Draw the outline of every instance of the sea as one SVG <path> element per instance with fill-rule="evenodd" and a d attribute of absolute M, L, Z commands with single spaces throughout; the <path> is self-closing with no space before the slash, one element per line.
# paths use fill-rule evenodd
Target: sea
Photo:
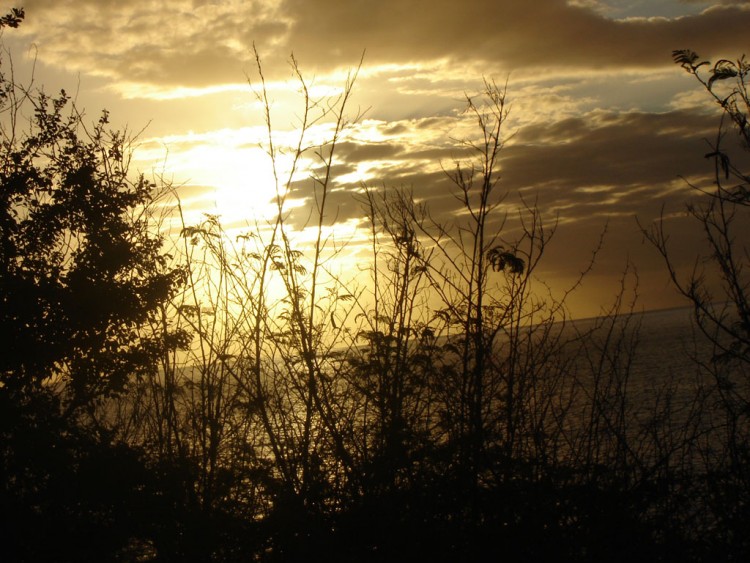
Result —
<path fill-rule="evenodd" d="M 633 414 L 643 414 L 654 409 L 655 405 L 668 396 L 676 409 L 686 408 L 695 400 L 696 394 L 710 385 L 712 376 L 706 367 L 711 365 L 714 352 L 711 342 L 696 329 L 692 307 L 680 307 L 621 315 L 612 319 L 595 318 L 573 321 L 572 325 L 579 334 L 591 331 L 591 339 L 601 341 L 608 332 L 613 340 L 619 339 L 620 351 L 616 349 L 618 343 L 613 343 L 611 354 L 619 354 L 617 361 L 623 377 L 626 377 L 628 400 Z"/>
<path fill-rule="evenodd" d="M 699 334 L 694 324 L 692 307 L 680 307 L 621 315 L 614 320 L 615 332 L 622 331 L 627 333 L 626 338 L 632 345 L 630 375 L 633 381 L 644 387 L 659 386 L 675 379 L 692 380 L 699 372 L 698 364 L 711 361 L 713 350 L 711 343 L 701 334 Z M 575 327 L 580 333 L 599 324 L 609 325 L 600 318 L 572 321 Z"/>
<path fill-rule="evenodd" d="M 618 358 L 627 398 L 622 421 L 624 432 L 643 454 L 658 456 L 668 455 L 681 463 L 708 463 L 711 459 L 718 460 L 723 454 L 729 430 L 736 424 L 747 429 L 750 400 L 750 362 L 724 362 L 716 360 L 714 344 L 695 327 L 692 306 L 623 315 L 607 321 L 600 318 L 577 321 L 573 323 L 579 333 L 598 327 L 591 332 L 590 340 L 601 339 L 609 326 L 616 328 L 609 333 L 626 335 L 623 348 L 626 352 Z M 738 417 L 732 423 L 728 414 L 734 412 Z"/>

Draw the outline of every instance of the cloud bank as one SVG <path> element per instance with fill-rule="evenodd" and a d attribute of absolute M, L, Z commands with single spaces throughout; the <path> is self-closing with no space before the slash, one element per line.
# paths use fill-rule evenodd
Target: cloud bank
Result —
<path fill-rule="evenodd" d="M 383 0 L 376 2 L 361 0 L 251 0 L 165 0 L 159 3 L 146 0 L 27 0 L 26 7 L 28 16 L 21 32 L 38 45 L 40 62 L 119 81 L 187 87 L 198 87 L 242 81 L 242 70 L 252 66 L 252 45 L 257 44 L 269 60 L 269 69 L 295 51 L 311 71 L 324 72 L 354 64 L 365 49 L 369 65 L 444 62 L 479 69 L 532 72 L 536 69 L 601 69 L 646 68 L 666 65 L 672 49 L 690 47 L 707 56 L 736 52 L 739 46 L 745 47 L 750 20 L 748 3 L 727 3 L 711 7 L 698 14 L 672 18 L 634 18 L 623 21 L 608 19 L 590 7 L 559 0 L 538 0 L 530 4 L 507 0 L 474 0 L 466 3 L 453 0 Z"/>

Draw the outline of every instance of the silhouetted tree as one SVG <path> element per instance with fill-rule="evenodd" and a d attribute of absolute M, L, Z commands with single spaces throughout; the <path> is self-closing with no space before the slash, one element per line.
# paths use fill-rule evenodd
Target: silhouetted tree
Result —
<path fill-rule="evenodd" d="M 116 552 L 146 540 L 146 518 L 139 507 L 150 479 L 137 451 L 124 444 L 115 444 L 97 409 L 102 400 L 122 392 L 131 380 L 155 369 L 155 350 L 164 345 L 145 330 L 149 319 L 182 279 L 181 270 L 167 267 L 159 238 L 151 229 L 148 210 L 157 192 L 153 184 L 128 170 L 129 147 L 127 134 L 110 130 L 106 111 L 90 126 L 63 90 L 54 98 L 40 91 L 29 91 L 6 76 L 0 76 L 0 340 L 3 350 L 0 359 L 0 503 L 4 542 L 3 559 L 74 561 L 112 558 Z M 23 10 L 15 10 L 0 22 L 14 28 L 23 17 Z M 174 346 L 186 339 L 175 337 Z M 39 534 L 49 534 L 42 543 Z"/>
<path fill-rule="evenodd" d="M 704 249 L 696 255 L 693 270 L 685 274 L 678 267 L 664 222 L 660 221 L 643 232 L 663 258 L 674 287 L 684 296 L 693 308 L 695 325 L 712 347 L 711 357 L 698 357 L 697 362 L 708 379 L 707 394 L 711 408 L 705 412 L 710 428 L 700 446 L 703 468 L 693 476 L 696 486 L 702 474 L 704 485 L 695 490 L 694 495 L 703 513 L 700 534 L 705 534 L 706 553 L 723 560 L 744 560 L 750 555 L 750 543 L 745 532 L 750 522 L 750 377 L 750 274 L 747 263 L 749 248 L 747 244 L 750 203 L 750 176 L 747 171 L 750 148 L 750 94 L 748 90 L 750 67 L 744 56 L 734 61 L 723 59 L 711 64 L 689 48 L 672 52 L 674 61 L 694 77 L 721 111 L 716 139 L 707 141 L 710 150 L 704 156 L 712 163 L 713 187 L 690 184 L 698 196 L 686 209 L 703 235 Z"/>
<path fill-rule="evenodd" d="M 709 141 L 710 151 L 704 156 L 713 162 L 714 190 L 708 190 L 694 186 L 705 198 L 698 203 L 689 205 L 688 210 L 703 230 L 710 254 L 696 263 L 710 265 L 718 275 L 719 285 L 715 289 L 705 277 L 706 267 L 700 267 L 685 281 L 679 278 L 668 253 L 666 236 L 663 230 L 652 231 L 650 238 L 664 257 L 676 288 L 694 305 L 698 327 L 717 345 L 717 355 L 724 359 L 750 363 L 750 297 L 748 290 L 750 282 L 744 264 L 748 248 L 742 241 L 744 219 L 750 206 L 750 176 L 744 169 L 750 149 L 750 94 L 747 89 L 750 67 L 743 55 L 738 61 L 720 60 L 712 66 L 689 49 L 673 52 L 674 60 L 695 77 L 722 110 L 719 128 L 715 141 Z M 703 67 L 708 67 L 707 76 L 702 71 Z"/>

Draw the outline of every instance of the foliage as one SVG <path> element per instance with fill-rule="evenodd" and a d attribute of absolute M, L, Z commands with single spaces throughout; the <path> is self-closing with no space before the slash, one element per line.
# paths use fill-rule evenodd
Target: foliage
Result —
<path fill-rule="evenodd" d="M 626 559 L 655 558 L 690 547 L 690 536 L 675 523 L 668 541 L 656 533 L 656 522 L 675 516 L 651 490 L 655 479 L 671 480 L 670 464 L 684 452 L 693 434 L 676 444 L 661 424 L 639 425 L 627 389 L 637 326 L 621 297 L 591 331 L 577 332 L 567 323 L 565 303 L 535 292 L 536 272 L 552 233 L 536 207 L 521 201 L 515 239 L 504 230 L 507 218 L 495 212 L 508 196 L 496 187 L 506 111 L 505 92 L 489 81 L 480 96 L 467 98 L 467 114 L 480 125 L 477 137 L 466 142 L 475 157 L 446 171 L 464 211 L 458 223 L 445 223 L 404 189 L 362 187 L 357 195 L 371 229 L 372 260 L 367 285 L 335 275 L 330 266 L 342 247 L 324 233 L 333 216 L 326 208 L 327 194 L 334 186 L 333 155 L 350 122 L 343 116 L 353 83 L 348 81 L 340 98 L 312 100 L 294 60 L 292 64 L 303 97 L 300 139 L 289 149 L 296 167 L 304 153 L 318 158 L 308 188 L 314 207 L 307 225 L 316 235 L 306 247 L 298 238 L 285 202 L 295 174 L 278 181 L 276 218 L 236 236 L 226 233 L 215 216 L 181 228 L 179 258 L 187 267 L 188 282 L 165 309 L 166 326 L 189 328 L 196 335 L 187 356 L 164 358 L 164 377 L 147 380 L 125 414 L 134 439 L 159 459 L 185 467 L 184 498 L 204 514 L 223 514 L 232 522 L 255 523 L 255 543 L 240 547 L 273 562 L 321 558 L 329 560 L 478 559 L 505 554 L 536 559 L 600 560 L 614 544 Z M 325 117 L 335 123 L 333 137 L 322 145 L 306 147 L 307 127 Z M 203 519 L 205 550 L 217 559 L 229 540 Z M 267 148 L 272 166 L 285 147 L 275 146 L 269 109 Z M 269 108 L 259 61 L 260 100 Z"/>
<path fill-rule="evenodd" d="M 703 198 L 688 206 L 688 211 L 702 231 L 707 245 L 707 252 L 697 257 L 694 271 L 683 278 L 673 264 L 667 235 L 661 223 L 645 233 L 663 257 L 675 287 L 694 306 L 696 325 L 715 348 L 711 363 L 717 385 L 723 389 L 723 399 L 736 415 L 744 419 L 750 405 L 750 398 L 744 384 L 750 357 L 750 282 L 746 266 L 748 247 L 744 242 L 747 232 L 744 227 L 748 218 L 750 177 L 742 169 L 750 152 L 750 130 L 747 123 L 750 106 L 747 84 L 750 67 L 743 56 L 736 61 L 720 60 L 712 66 L 689 49 L 673 52 L 674 59 L 700 83 L 722 110 L 716 141 L 709 142 L 712 151 L 704 156 L 713 162 L 713 191 L 694 187 Z M 726 137 L 730 132 L 738 136 L 739 144 Z M 703 73 L 703 67 L 708 68 L 708 78 Z M 720 83 L 724 90 L 718 92 Z"/>
<path fill-rule="evenodd" d="M 10 77 L 0 76 L 0 338 L 4 344 L 0 365 L 0 458 L 2 525 L 5 532 L 4 556 L 26 560 L 52 560 L 109 559 L 143 535 L 147 520 L 138 525 L 155 489 L 138 450 L 111 441 L 112 432 L 104 426 L 95 409 L 104 399 L 122 394 L 133 379 L 154 370 L 154 340 L 146 328 L 161 302 L 167 300 L 182 277 L 181 270 L 168 268 L 146 209 L 154 202 L 155 186 L 140 175 L 133 178 L 128 170 L 128 137 L 110 130 L 106 111 L 90 126 L 64 91 L 53 97 L 23 88 Z M 18 9 L 1 21 L 13 28 L 24 15 Z M 48 530 L 49 542 L 39 543 L 39 530 Z"/>
<path fill-rule="evenodd" d="M 5 27 L 17 28 L 21 23 L 25 17 L 25 12 L 24 8 L 14 8 L 16 7 L 10 9 L 8 13 L 0 17 L 0 28 Z"/>
<path fill-rule="evenodd" d="M 64 386 L 68 409 L 80 408 L 101 395 L 121 391 L 130 376 L 148 369 L 148 345 L 137 329 L 145 323 L 157 304 L 167 298 L 180 272 L 164 270 L 165 261 L 159 252 L 160 241 L 149 232 L 148 222 L 139 215 L 150 200 L 154 186 L 141 177 L 131 184 L 127 178 L 124 139 L 116 133 L 108 134 L 106 112 L 83 139 L 78 133 L 82 119 L 78 113 L 62 114 L 69 101 L 65 92 L 52 99 L 43 94 L 32 100 L 34 112 L 33 129 L 21 137 L 13 130 L 5 128 L 0 177 L 3 186 L 0 225 L 3 233 L 0 266 L 3 289 L 0 331 L 10 353 L 4 355 L 0 371 L 5 392 L 36 392 L 48 384 Z"/>
<path fill-rule="evenodd" d="M 712 65 L 690 49 L 673 51 L 673 60 L 694 77 L 722 112 L 715 140 L 709 141 L 710 151 L 704 157 L 712 162 L 713 189 L 692 186 L 700 197 L 686 208 L 704 236 L 705 249 L 696 256 L 693 271 L 685 273 L 678 270 L 663 220 L 643 232 L 663 258 L 674 287 L 693 307 L 695 325 L 712 349 L 711 357 L 696 359 L 706 381 L 706 393 L 715 406 L 709 421 L 711 441 L 700 441 L 697 445 L 705 464 L 705 473 L 697 477 L 695 494 L 705 511 L 706 527 L 714 531 L 705 545 L 722 559 L 746 558 L 750 552 L 750 546 L 740 531 L 748 525 L 747 507 L 750 503 L 750 474 L 747 469 L 750 451 L 750 319 L 750 280 L 747 269 L 747 233 L 750 177 L 746 171 L 750 142 L 748 81 L 750 68 L 744 56 L 734 61 L 722 59 Z"/>

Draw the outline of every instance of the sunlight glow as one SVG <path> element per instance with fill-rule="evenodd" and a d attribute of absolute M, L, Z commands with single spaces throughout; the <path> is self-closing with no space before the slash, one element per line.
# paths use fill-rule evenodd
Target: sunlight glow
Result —
<path fill-rule="evenodd" d="M 246 128 L 233 130 L 227 129 L 201 133 L 192 133 L 149 140 L 137 153 L 139 169 L 160 169 L 166 161 L 175 185 L 206 186 L 203 200 L 213 201 L 213 208 L 205 211 L 220 216 L 223 223 L 235 222 L 269 214 L 276 191 L 272 162 L 260 145 L 260 140 L 263 133 L 262 128 Z"/>
<path fill-rule="evenodd" d="M 126 82 L 115 82 L 109 88 L 124 99 L 142 99 L 162 101 L 175 100 L 180 100 L 188 98 L 195 98 L 218 94 L 236 92 L 246 94 L 250 91 L 248 84 L 242 83 L 213 84 L 209 86 L 197 87 L 175 86 L 165 86 L 152 83 Z"/>

